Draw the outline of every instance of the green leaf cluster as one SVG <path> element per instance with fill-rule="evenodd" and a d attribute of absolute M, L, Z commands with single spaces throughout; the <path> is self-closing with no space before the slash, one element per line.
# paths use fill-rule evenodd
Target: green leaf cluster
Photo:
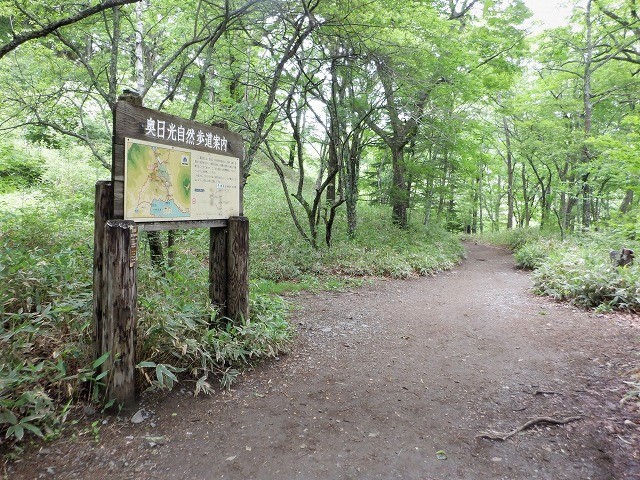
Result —
<path fill-rule="evenodd" d="M 10 193 L 20 189 L 25 190 L 36 185 L 41 181 L 44 171 L 44 159 L 37 153 L 33 153 L 29 154 L 12 143 L 4 141 L 0 143 L 0 194 Z"/>

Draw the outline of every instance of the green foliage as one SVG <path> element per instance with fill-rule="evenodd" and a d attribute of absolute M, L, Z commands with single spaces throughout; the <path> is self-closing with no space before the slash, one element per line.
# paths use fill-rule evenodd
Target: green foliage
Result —
<path fill-rule="evenodd" d="M 489 243 L 505 247 L 514 252 L 518 251 L 523 246 L 540 238 L 541 236 L 539 229 L 529 228 L 515 228 L 517 229 L 504 230 L 496 232 L 485 233 L 476 237 Z"/>
<path fill-rule="evenodd" d="M 402 278 L 417 274 L 425 275 L 452 268 L 462 256 L 462 248 L 454 236 L 438 228 L 429 228 L 413 223 L 407 230 L 391 225 L 379 206 L 359 206 L 359 228 L 354 239 L 348 238 L 343 221 L 337 226 L 332 247 L 328 249 L 315 250 L 298 238 L 269 239 L 270 235 L 278 234 L 277 222 L 282 222 L 287 217 L 275 216 L 270 218 L 271 225 L 252 225 L 252 231 L 265 229 L 265 235 L 255 235 L 251 250 L 253 278 L 260 278 L 278 282 L 299 282 L 309 275 L 327 278 L 336 275 L 353 277 L 372 276 L 386 276 Z"/>
<path fill-rule="evenodd" d="M 278 297 L 268 297 L 252 294 L 250 298 L 250 317 L 239 322 L 219 317 L 216 310 L 207 302 L 207 293 L 206 275 L 193 277 L 188 275 L 199 262 L 186 259 L 184 264 L 173 270 L 165 277 L 158 275 L 147 267 L 141 272 L 138 326 L 138 345 L 137 358 L 146 359 L 138 365 L 148 386 L 171 389 L 178 380 L 194 381 L 194 393 L 210 393 L 214 390 L 209 381 L 217 376 L 224 387 L 229 387 L 242 369 L 263 358 L 274 357 L 287 350 L 293 337 L 293 329 L 286 320 L 287 310 L 286 304 Z M 183 372 L 182 376 L 174 375 Z"/>
<path fill-rule="evenodd" d="M 613 267 L 609 259 L 608 251 L 593 244 L 587 245 L 568 245 L 544 262 L 543 261 L 533 275 L 536 292 L 562 300 L 567 300 L 579 306 L 587 308 L 597 308 L 601 310 L 619 310 L 640 311 L 640 269 L 637 264 L 626 267 Z"/>
<path fill-rule="evenodd" d="M 610 231 L 614 237 L 619 239 L 622 241 L 640 241 L 640 209 L 636 209 L 625 214 L 619 213 L 613 215 L 607 222 L 602 222 L 607 231 Z"/>
<path fill-rule="evenodd" d="M 254 167 L 258 173 L 251 176 L 245 190 L 245 210 L 251 221 L 250 268 L 250 278 L 255 279 L 264 291 L 282 292 L 298 290 L 302 288 L 338 288 L 344 281 L 335 279 L 347 277 L 385 276 L 403 278 L 412 275 L 425 275 L 451 268 L 462 258 L 463 250 L 459 242 L 453 235 L 435 227 L 425 227 L 414 220 L 406 230 L 390 224 L 387 206 L 358 204 L 358 229 L 354 238 L 349 237 L 343 210 L 338 215 L 334 229 L 332 248 L 316 250 L 296 235 L 285 205 L 273 193 L 274 175 L 258 162 Z M 264 198 L 273 199 L 264 203 Z"/>
<path fill-rule="evenodd" d="M 294 328 L 286 321 L 287 306 L 279 297 L 265 294 L 303 289 L 338 289 L 361 282 L 348 276 L 387 275 L 397 277 L 430 273 L 453 266 L 462 253 L 458 240 L 443 231 L 413 225 L 408 229 L 389 228 L 379 206 L 361 208 L 360 229 L 355 239 L 349 239 L 343 217 L 337 219 L 334 247 L 330 250 L 314 250 L 292 230 L 282 202 L 263 200 L 275 198 L 273 176 L 255 176 L 247 189 L 246 206 L 251 222 L 251 278 L 256 287 L 251 293 L 250 318 L 235 323 L 220 317 L 207 301 L 207 276 L 208 230 L 189 230 L 181 233 L 177 240 L 175 265 L 163 277 L 151 268 L 146 244 L 140 244 L 138 279 L 138 365 L 143 385 L 155 388 L 172 388 L 179 382 L 191 382 L 195 393 L 210 393 L 216 379 L 227 389 L 243 369 L 264 358 L 275 357 L 290 348 Z M 106 357 L 92 361 L 91 335 L 92 301 L 91 280 L 93 227 L 90 215 L 92 201 L 91 188 L 96 171 L 89 165 L 74 167 L 80 152 L 66 165 L 55 153 L 49 154 L 40 194 L 33 194 L 23 207 L 6 195 L 0 211 L 0 292 L 2 297 L 0 335 L 0 433 L 17 440 L 27 433 L 49 436 L 59 430 L 78 401 L 102 403 L 103 385 L 109 372 L 96 373 Z"/>
<path fill-rule="evenodd" d="M 46 193 L 20 192 L 21 202 L 9 201 L 0 212 L 0 295 L 2 299 L 0 306 L 0 434 L 19 441 L 27 431 L 41 436 L 50 435 L 63 424 L 74 400 L 97 400 L 101 379 L 93 374 L 100 363 L 92 362 L 89 329 L 92 312 L 91 278 L 92 252 L 92 226 L 86 215 L 86 209 L 70 198 L 55 190 L 50 189 Z"/>
<path fill-rule="evenodd" d="M 85 321 L 91 310 L 91 304 L 85 298 L 80 309 L 61 301 L 43 307 L 39 306 L 32 315 L 21 311 L 14 314 L 4 314 L 0 329 L 0 432 L 8 438 L 21 439 L 25 429 L 40 436 L 54 432 L 65 421 L 72 400 L 80 399 L 97 401 L 102 376 L 93 374 L 106 358 L 101 358 L 91 363 L 89 352 L 91 347 L 87 337 L 88 321 Z"/>
<path fill-rule="evenodd" d="M 55 212 L 53 208 L 47 208 L 47 204 L 43 199 L 40 210 L 34 211 L 25 209 L 14 212 L 0 212 L 0 219 L 3 229 L 0 233 L 0 290 L 3 300 L 1 311 L 31 313 L 35 312 L 37 308 L 54 302 L 74 311 L 84 308 L 84 304 L 90 301 L 91 267 L 92 263 L 91 226 L 84 218 L 80 218 L 70 205 Z"/>
<path fill-rule="evenodd" d="M 525 229 L 518 229 L 498 234 L 484 235 L 480 237 L 498 245 L 507 246 L 513 250 L 517 265 L 522 268 L 533 269 L 534 291 L 539 294 L 550 296 L 559 300 L 565 300 L 584 308 L 595 308 L 603 311 L 614 310 L 640 311 L 640 266 L 637 261 L 633 265 L 625 267 L 613 267 L 609 254 L 612 250 L 619 251 L 623 246 L 639 252 L 640 244 L 631 241 L 619 233 L 609 230 L 605 233 L 598 232 L 570 237 L 563 241 L 551 236 L 542 236 L 534 231 Z"/>
<path fill-rule="evenodd" d="M 293 106 L 306 128 L 299 147 L 300 163 L 284 172 L 320 180 L 291 188 L 299 200 L 292 207 L 320 240 L 329 214 L 319 195 L 319 211 L 300 208 L 304 198 L 312 198 L 327 174 L 327 145 L 343 145 L 336 183 L 339 195 L 411 207 L 408 229 L 391 227 L 389 205 L 359 206 L 357 234 L 347 235 L 342 208 L 337 215 L 330 249 L 314 249 L 299 238 L 274 176 L 256 162 L 246 190 L 246 211 L 251 220 L 251 280 L 260 293 L 342 288 L 373 275 L 400 277 L 428 274 L 454 265 L 463 252 L 457 241 L 443 230 L 420 226 L 416 206 L 427 208 L 424 222 L 440 223 L 452 230 L 499 228 L 504 224 L 506 193 L 515 206 L 515 223 L 561 229 L 563 234 L 607 223 L 615 238 L 571 238 L 565 243 L 539 237 L 538 230 L 520 229 L 499 233 L 491 238 L 514 251 L 519 266 L 537 269 L 538 291 L 593 307 L 637 309 L 637 268 L 615 269 L 608 265 L 608 251 L 640 237 L 637 200 L 640 171 L 636 55 L 629 49 L 624 57 L 607 48 L 627 44 L 634 33 L 629 23 L 614 20 L 628 16 L 627 7 L 606 2 L 617 15 L 611 16 L 595 1 L 588 36 L 584 9 L 575 9 L 571 24 L 539 37 L 528 55 L 521 22 L 529 15 L 524 3 L 487 1 L 463 13 L 459 2 L 351 1 L 347 10 L 340 3 L 250 2 L 220 23 L 226 3 L 169 0 L 114 8 L 31 42 L 2 58 L 0 123 L 43 148 L 35 152 L 16 142 L 0 142 L 0 282 L 2 330 L 7 336 L 0 378 L 19 379 L 6 388 L 24 397 L 7 395 L 0 419 L 15 439 L 62 414 L 58 405 L 74 398 L 93 398 L 79 384 L 99 385 L 87 347 L 91 302 L 91 218 L 94 181 L 108 176 L 101 164 L 85 161 L 90 155 L 108 165 L 111 142 L 111 107 L 120 90 L 119 79 L 137 82 L 147 106 L 206 122 L 223 118 L 247 139 L 246 168 L 260 148 L 271 149 L 286 160 L 292 132 L 282 109 Z M 242 366 L 286 347 L 288 332 L 280 307 L 258 296 L 251 318 L 237 324 L 219 320 L 206 299 L 207 231 L 184 233 L 176 248 L 178 259 L 166 278 L 155 275 L 148 265 L 144 244 L 140 250 L 140 369 L 153 387 L 170 388 L 185 377 L 195 379 L 195 392 L 210 391 L 209 377 L 219 373 L 227 387 Z M 0 35 L 39 29 L 32 19 L 58 20 L 83 8 L 42 1 L 22 2 L 0 0 Z M 517 168 L 506 172 L 502 118 Z M 325 77 L 334 69 L 341 92 L 331 91 Z M 319 124 L 326 115 L 338 122 L 323 132 Z M 142 64 L 122 52 L 136 52 L 141 48 Z M 355 144 L 354 125 L 367 129 Z M 373 173 L 367 181 L 357 175 L 366 171 Z"/>
<path fill-rule="evenodd" d="M 0 325 L 0 433 L 19 441 L 27 430 L 38 435 L 49 435 L 63 424 L 74 400 L 101 402 L 101 387 L 108 372 L 95 373 L 107 356 L 92 361 L 90 331 L 92 309 L 91 276 L 91 250 L 77 236 L 83 232 L 90 238 L 90 227 L 65 230 L 63 218 L 49 217 L 47 224 L 39 217 L 21 211 L 21 215 L 5 215 L 3 225 L 9 227 L 12 235 L 2 235 L 0 258 L 12 258 L 14 262 L 1 265 L 3 295 L 2 318 Z M 165 278 L 153 274 L 147 264 L 142 261 L 139 325 L 138 358 L 145 360 L 138 366 L 153 387 L 172 388 L 179 379 L 176 374 L 184 371 L 195 380 L 195 393 L 213 391 L 206 379 L 218 376 L 225 387 L 230 385 L 241 369 L 260 358 L 273 357 L 288 348 L 294 332 L 286 320 L 286 306 L 280 299 L 251 296 L 251 317 L 237 324 L 215 319 L 215 312 L 206 303 L 206 274 L 200 281 L 191 282 L 192 267 L 204 271 L 201 263 L 187 260 Z M 69 227 L 73 225 L 70 212 L 63 215 Z M 52 235 L 50 228 L 60 229 L 61 236 Z M 145 373 L 153 367 L 153 377 Z"/>
<path fill-rule="evenodd" d="M 40 145 L 49 148 L 60 149 L 64 142 L 62 137 L 49 129 L 49 128 L 36 125 L 30 125 L 26 127 L 24 135 L 25 140 L 36 145 Z"/>
<path fill-rule="evenodd" d="M 516 264 L 519 268 L 532 270 L 541 266 L 543 262 L 547 261 L 552 253 L 557 249 L 557 240 L 541 237 L 536 240 L 530 240 L 521 245 L 514 253 Z"/>
<path fill-rule="evenodd" d="M 29 154 L 25 151 L 15 146 L 11 143 L 4 142 L 0 142 L 0 194 L 12 192 L 18 189 L 22 189 L 34 186 L 40 181 L 44 172 L 44 159 L 38 154 Z"/>

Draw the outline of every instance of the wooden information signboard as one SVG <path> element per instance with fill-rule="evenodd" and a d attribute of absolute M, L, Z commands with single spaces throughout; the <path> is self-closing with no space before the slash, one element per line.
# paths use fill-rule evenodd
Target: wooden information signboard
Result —
<path fill-rule="evenodd" d="M 241 136 L 224 129 L 205 125 L 142 107 L 140 96 L 124 94 L 114 108 L 113 160 L 111 180 L 96 183 L 94 246 L 94 306 L 93 313 L 94 357 L 106 357 L 100 368 L 107 378 L 107 398 L 116 402 L 119 406 L 130 407 L 135 404 L 135 335 L 136 327 L 138 230 L 148 231 L 210 227 L 209 264 L 209 297 L 221 316 L 232 322 L 248 318 L 248 264 L 249 230 L 248 220 L 243 215 L 241 177 L 243 146 Z"/>
<path fill-rule="evenodd" d="M 117 102 L 114 115 L 114 163 L 112 171 L 112 179 L 114 191 L 114 218 L 136 221 L 141 230 L 163 230 L 224 225 L 219 221 L 242 215 L 241 169 L 243 154 L 242 138 L 238 134 L 159 112 L 126 102 Z"/>

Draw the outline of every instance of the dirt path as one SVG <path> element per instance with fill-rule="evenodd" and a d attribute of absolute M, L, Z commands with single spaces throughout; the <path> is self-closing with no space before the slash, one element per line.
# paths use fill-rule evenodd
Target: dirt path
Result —
<path fill-rule="evenodd" d="M 637 363 L 638 332 L 634 318 L 597 316 L 531 296 L 529 275 L 514 269 L 511 255 L 485 246 L 469 245 L 468 259 L 456 270 L 429 278 L 381 282 L 354 291 L 296 297 L 302 307 L 294 314 L 301 334 L 293 352 L 246 375 L 230 394 L 194 398 L 186 394 L 172 394 L 156 404 L 145 405 L 154 415 L 140 424 L 109 420 L 97 444 L 89 438 L 60 441 L 14 466 L 8 478 L 265 479 L 607 479 L 640 478 L 638 428 L 624 420 L 640 423 L 639 411 L 617 406 L 624 392 L 621 375 Z M 540 415 L 559 419 L 580 415 L 584 418 L 564 425 L 536 425 L 502 442 L 476 437 L 487 430 L 509 431 Z"/>

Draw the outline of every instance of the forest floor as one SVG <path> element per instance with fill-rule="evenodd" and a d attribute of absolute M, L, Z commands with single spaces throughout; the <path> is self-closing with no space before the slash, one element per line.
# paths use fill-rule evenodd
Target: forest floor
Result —
<path fill-rule="evenodd" d="M 144 398 L 140 407 L 148 418 L 134 425 L 127 417 L 107 417 L 96 438 L 88 428 L 83 435 L 59 440 L 26 452 L 19 462 L 5 465 L 6 478 L 113 479 L 538 479 L 640 479 L 640 410 L 637 402 L 618 403 L 630 387 L 624 383 L 638 368 L 639 318 L 633 315 L 597 315 L 531 295 L 529 274 L 515 269 L 510 253 L 481 245 L 468 244 L 468 258 L 452 272 L 407 280 L 377 280 L 368 286 L 345 292 L 300 295 L 293 298 L 298 335 L 292 352 L 243 375 L 231 392 L 194 397 L 184 392 Z M 487 432 L 507 432 L 532 423 L 504 441 L 482 437 Z"/>

